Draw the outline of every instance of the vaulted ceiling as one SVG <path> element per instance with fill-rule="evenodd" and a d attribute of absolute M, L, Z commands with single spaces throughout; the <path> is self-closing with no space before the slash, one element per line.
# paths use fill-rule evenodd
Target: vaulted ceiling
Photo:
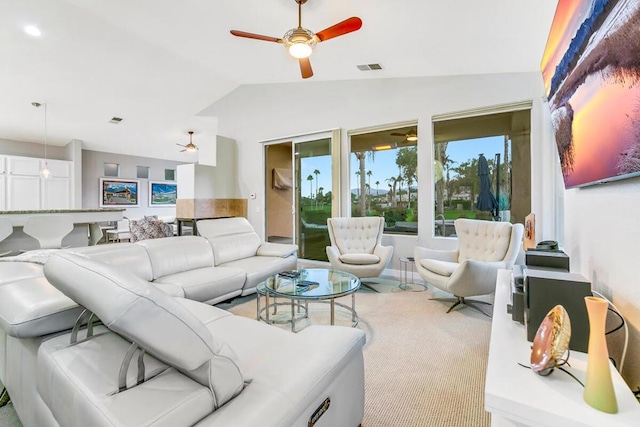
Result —
<path fill-rule="evenodd" d="M 71 139 L 81 139 L 86 149 L 188 161 L 174 143 L 188 143 L 187 130 L 195 129 L 194 143 L 198 135 L 216 131 L 216 118 L 204 117 L 198 113 L 242 84 L 300 82 L 305 85 L 305 82 L 538 71 L 557 0 L 310 0 L 302 7 L 302 26 L 316 32 L 354 15 L 361 18 L 364 26 L 358 31 L 319 44 L 311 56 L 315 76 L 302 82 L 297 61 L 279 44 L 233 37 L 228 31 L 233 29 L 279 37 L 297 25 L 297 5 L 294 0 L 0 0 L 0 138 L 43 143 L 42 111 L 31 106 L 31 101 L 47 102 L 49 144 L 66 145 Z M 378 71 L 360 71 L 356 65 L 378 63 L 384 68 Z M 24 26 L 37 25 L 42 34 L 39 38 L 25 34 Z M 124 121 L 117 125 L 108 123 L 115 115 Z"/>

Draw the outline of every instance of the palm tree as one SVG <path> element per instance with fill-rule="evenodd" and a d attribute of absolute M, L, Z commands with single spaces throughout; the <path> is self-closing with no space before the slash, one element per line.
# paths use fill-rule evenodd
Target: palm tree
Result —
<path fill-rule="evenodd" d="M 370 194 L 370 186 L 367 182 L 367 184 L 365 184 L 367 190 L 367 194 L 369 194 L 369 195 L 368 202 L 369 200 L 368 210 L 370 210 L 371 199 Z"/>
<path fill-rule="evenodd" d="M 307 180 L 308 181 L 310 182 L 310 199 L 312 199 L 313 193 L 313 182 L 314 178 L 313 175 L 308 175 Z"/>
<path fill-rule="evenodd" d="M 376 198 L 380 197 L 379 196 L 379 186 L 380 182 L 378 181 L 375 182 L 376 188 Z"/>
<path fill-rule="evenodd" d="M 323 193 L 324 189 L 323 187 L 319 187 L 317 190 L 317 200 L 319 197 L 320 201 L 320 205 L 321 209 L 323 208 L 324 204 L 324 195 Z"/>
<path fill-rule="evenodd" d="M 318 189 L 318 176 L 321 172 L 317 169 L 316 168 L 313 172 L 314 176 L 315 174 L 316 186 L 316 209 L 317 207 Z"/>
<path fill-rule="evenodd" d="M 366 151 L 364 152 L 353 152 L 356 158 L 359 162 L 359 172 L 355 172 L 360 178 L 360 192 L 361 196 L 359 200 L 361 215 L 364 215 L 366 208 L 366 200 L 363 196 L 365 193 L 365 159 L 368 155 L 373 162 L 375 158 L 375 151 Z"/>
<path fill-rule="evenodd" d="M 359 170 L 355 172 L 355 175 L 358 177 L 360 177 L 361 173 Z M 357 188 L 357 192 L 356 196 L 359 197 L 360 193 L 359 191 L 359 187 Z"/>
<path fill-rule="evenodd" d="M 395 208 L 397 205 L 396 194 L 397 196 L 397 186 L 399 182 L 398 178 L 394 177 L 393 177 L 386 179 L 390 188 L 390 203 L 392 208 Z"/>

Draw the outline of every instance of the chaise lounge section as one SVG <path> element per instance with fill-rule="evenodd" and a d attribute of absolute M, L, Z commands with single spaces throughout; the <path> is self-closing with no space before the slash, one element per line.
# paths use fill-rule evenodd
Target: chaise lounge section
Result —
<path fill-rule="evenodd" d="M 330 409 L 316 425 L 359 425 L 363 411 L 362 332 L 349 328 L 311 327 L 296 335 L 253 320 L 237 317 L 210 305 L 238 296 L 254 293 L 256 284 L 279 271 L 297 268 L 296 245 L 262 244 L 244 218 L 230 218 L 203 225 L 204 236 L 184 236 L 55 251 L 36 251 L 0 261 L 0 379 L 10 392 L 15 408 L 25 426 L 70 425 L 192 425 L 283 425 L 307 425 L 311 413 L 331 395 Z M 107 294 L 85 301 L 84 292 L 99 292 L 97 285 L 106 277 L 140 287 L 171 304 L 214 337 L 233 350 L 244 379 L 240 393 L 225 404 L 210 403 L 212 396 L 204 382 L 194 381 L 173 358 L 191 357 L 183 354 L 183 334 L 174 335 L 159 323 L 155 314 L 144 312 L 133 325 L 147 332 L 135 337 L 110 325 L 96 327 L 92 337 L 72 343 L 72 327 L 87 304 L 97 313 L 113 302 Z M 145 349 L 146 381 L 136 386 L 135 373 L 127 382 L 130 386 L 126 392 L 119 392 L 117 369 L 133 340 Z M 144 340 L 163 336 L 169 346 L 162 353 Z M 71 267 L 71 261 L 82 266 L 82 274 Z"/>

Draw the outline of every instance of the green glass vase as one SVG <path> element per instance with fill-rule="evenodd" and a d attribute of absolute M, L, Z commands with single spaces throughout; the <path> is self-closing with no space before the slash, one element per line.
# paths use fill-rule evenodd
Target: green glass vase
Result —
<path fill-rule="evenodd" d="M 605 325 L 608 306 L 608 302 L 602 298 L 592 297 L 585 297 L 590 329 L 588 345 L 587 370 L 587 374 L 583 398 L 585 402 L 594 408 L 607 413 L 618 413 L 618 407 L 612 380 L 608 352 L 605 335 Z"/>

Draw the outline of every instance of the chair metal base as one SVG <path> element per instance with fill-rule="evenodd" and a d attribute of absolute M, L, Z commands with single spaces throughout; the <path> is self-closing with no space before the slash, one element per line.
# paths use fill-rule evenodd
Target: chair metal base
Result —
<path fill-rule="evenodd" d="M 462 297 L 456 296 L 453 298 L 429 298 L 432 300 L 449 302 L 453 302 L 455 303 L 448 308 L 447 313 L 451 312 L 455 307 L 459 305 L 463 305 L 472 308 L 489 317 L 493 317 L 492 316 L 479 308 L 476 304 L 492 305 L 492 304 L 484 301 L 474 300 L 469 300 Z"/>
<path fill-rule="evenodd" d="M 370 285 L 376 282 L 367 283 L 362 279 L 360 279 L 361 285 L 361 286 L 365 287 L 370 290 L 376 293 L 380 293 L 381 292 L 375 289 L 375 288 Z"/>

